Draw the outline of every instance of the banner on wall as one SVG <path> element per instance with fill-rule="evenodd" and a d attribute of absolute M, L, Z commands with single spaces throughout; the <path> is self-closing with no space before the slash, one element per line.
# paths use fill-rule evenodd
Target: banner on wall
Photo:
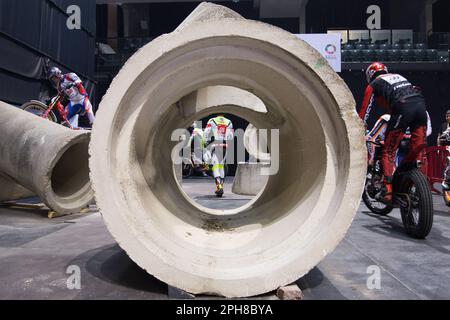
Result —
<path fill-rule="evenodd" d="M 341 34 L 296 34 L 296 36 L 306 42 L 314 48 L 321 53 L 328 62 L 333 69 L 337 72 L 341 72 Z"/>

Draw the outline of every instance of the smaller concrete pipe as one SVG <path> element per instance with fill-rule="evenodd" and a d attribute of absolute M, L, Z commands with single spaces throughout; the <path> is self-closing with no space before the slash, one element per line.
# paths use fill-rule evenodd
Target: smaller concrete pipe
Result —
<path fill-rule="evenodd" d="M 0 201 L 4 201 L 21 199 L 31 197 L 35 195 L 34 193 L 20 185 L 10 177 L 0 172 Z"/>
<path fill-rule="evenodd" d="M 0 171 L 11 177 L 27 189 L 37 194 L 49 208 L 60 213 L 73 213 L 88 205 L 94 199 L 89 178 L 88 155 L 88 146 L 90 138 L 90 132 L 82 130 L 78 131 L 68 129 L 62 126 L 40 118 L 0 101 Z"/>
<path fill-rule="evenodd" d="M 265 175 L 261 175 L 261 170 L 265 164 L 255 162 L 249 163 L 242 162 L 238 164 L 232 186 L 232 192 L 236 194 L 245 195 L 255 196 L 259 194 L 265 187 L 268 181 L 269 176 Z"/>

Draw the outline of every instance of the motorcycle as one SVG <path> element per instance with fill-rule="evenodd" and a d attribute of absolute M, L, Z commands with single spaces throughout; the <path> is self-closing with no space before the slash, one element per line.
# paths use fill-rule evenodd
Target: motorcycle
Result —
<path fill-rule="evenodd" d="M 368 167 L 365 186 L 362 198 L 367 207 L 374 213 L 382 215 L 387 215 L 395 208 L 400 208 L 402 222 L 408 235 L 415 238 L 423 239 L 428 235 L 431 230 L 433 221 L 433 205 L 431 192 L 429 189 L 427 179 L 420 170 L 420 162 L 403 160 L 398 165 L 395 169 L 392 183 L 393 191 L 392 204 L 386 204 L 383 198 L 386 188 L 382 172 L 381 161 L 381 148 L 382 144 L 380 142 L 366 141 L 372 143 L 376 146 L 374 165 Z M 415 152 L 421 152 L 420 149 Z"/>
<path fill-rule="evenodd" d="M 57 102 L 62 102 L 65 97 L 64 92 L 59 92 L 57 96 L 53 97 L 49 102 L 48 105 L 40 101 L 34 100 L 27 102 L 21 106 L 21 109 L 53 122 L 58 123 L 73 129 L 68 120 L 64 108 Z M 57 112 L 58 110 L 59 118 L 57 116 L 54 111 L 56 108 Z"/>
<path fill-rule="evenodd" d="M 208 176 L 212 177 L 213 175 L 212 170 L 212 166 L 204 162 L 200 163 L 197 163 L 199 162 L 193 160 L 194 156 L 190 157 L 192 158 L 184 157 L 183 156 L 182 163 L 182 178 L 186 178 L 197 175 L 198 176 L 204 176 L 204 177 Z M 229 169 L 228 164 L 224 164 L 225 176 L 227 176 L 229 171 Z"/>

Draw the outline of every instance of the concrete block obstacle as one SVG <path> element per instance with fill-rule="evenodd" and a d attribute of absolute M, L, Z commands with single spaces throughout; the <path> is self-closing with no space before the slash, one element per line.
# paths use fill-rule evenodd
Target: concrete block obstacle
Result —
<path fill-rule="evenodd" d="M 236 194 L 245 195 L 250 195 L 254 196 L 264 189 L 267 183 L 269 176 L 261 174 L 261 169 L 264 165 L 261 163 L 238 163 L 235 175 L 232 186 L 232 192 Z"/>
<path fill-rule="evenodd" d="M 17 192 L 17 186 L 14 186 L 14 182 L 20 184 L 24 188 L 18 188 L 19 193 L 26 189 L 32 193 L 39 196 L 49 208 L 61 214 L 74 213 L 87 206 L 94 199 L 89 177 L 88 152 L 90 133 L 83 130 L 71 130 L 60 125 L 41 118 L 0 101 L 0 172 L 14 180 L 7 184 L 0 184 L 0 190 L 3 200 L 12 200 L 20 195 L 11 193 Z"/>
<path fill-rule="evenodd" d="M 202 2 L 174 32 L 160 36 L 142 48 L 130 58 L 116 77 L 102 100 L 92 132 L 89 163 L 92 183 L 97 203 L 109 231 L 132 260 L 148 272 L 169 285 L 193 294 L 205 293 L 229 297 L 243 297 L 261 294 L 292 283 L 305 274 L 336 248 L 350 226 L 359 205 L 366 173 L 366 154 L 363 125 L 356 113 L 354 98 L 342 79 L 337 75 L 318 52 L 289 32 L 264 23 L 244 19 L 229 8 Z M 218 210 L 205 208 L 185 195 L 176 181 L 171 154 L 177 142 L 170 139 L 174 130 L 188 127 L 192 122 L 217 111 L 218 107 L 200 109 L 190 108 L 184 102 L 203 89 L 212 86 L 232 86 L 254 94 L 263 102 L 266 111 L 260 112 L 233 105 L 233 114 L 249 120 L 257 129 L 279 129 L 279 171 L 269 177 L 264 191 L 243 207 L 231 210 Z"/>

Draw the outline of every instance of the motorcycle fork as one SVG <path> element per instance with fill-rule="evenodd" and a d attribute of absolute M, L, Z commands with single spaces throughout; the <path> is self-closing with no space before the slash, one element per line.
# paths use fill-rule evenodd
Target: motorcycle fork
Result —
<path fill-rule="evenodd" d="M 57 102 L 50 104 L 50 105 L 42 116 L 45 119 L 47 119 L 49 114 L 54 107 L 56 103 Z"/>

